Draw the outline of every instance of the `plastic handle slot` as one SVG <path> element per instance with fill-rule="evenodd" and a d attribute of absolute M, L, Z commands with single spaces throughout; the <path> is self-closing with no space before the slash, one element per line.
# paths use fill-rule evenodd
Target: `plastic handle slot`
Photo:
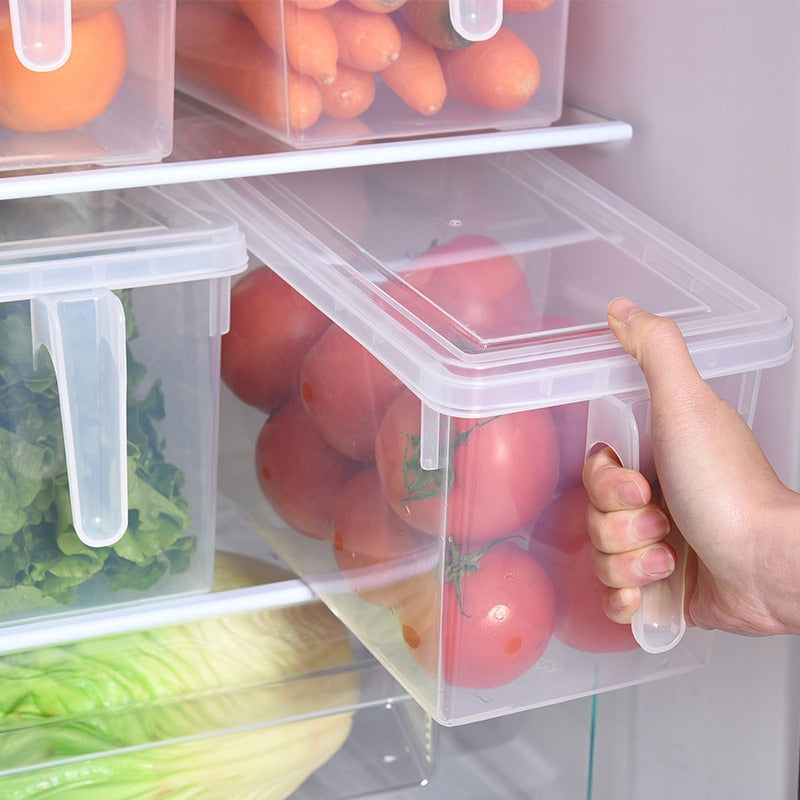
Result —
<path fill-rule="evenodd" d="M 127 371 L 124 309 L 118 297 L 106 289 L 86 292 L 69 292 L 32 298 L 30 302 L 33 334 L 33 359 L 36 366 L 40 349 L 43 345 L 50 353 L 57 381 L 74 528 L 80 540 L 90 547 L 106 546 L 118 541 L 126 531 L 128 523 L 126 397 L 127 387 Z"/>
<path fill-rule="evenodd" d="M 466 40 L 474 42 L 488 39 L 495 35 L 501 26 L 503 18 L 503 5 L 502 0 L 449 0 L 450 20 L 455 31 Z"/>
<path fill-rule="evenodd" d="M 684 635 L 686 627 L 684 613 L 685 573 L 688 545 L 679 533 L 673 529 L 666 540 L 674 549 L 676 556 L 676 568 L 670 576 L 641 587 L 641 604 L 634 616 L 631 624 L 633 636 L 641 648 L 648 653 L 663 653 L 675 647 Z M 624 401 L 613 395 L 590 401 L 587 425 L 587 455 L 600 444 L 609 446 L 614 450 L 623 465 L 639 471 L 643 462 L 650 460 L 646 445 L 633 411 L 633 403 Z M 658 486 L 653 493 L 657 498 Z"/>
<path fill-rule="evenodd" d="M 13 43 L 17 57 L 22 65 L 33 71 L 41 72 L 52 71 L 64 65 L 71 53 L 72 39 L 71 0 L 9 0 L 9 9 Z"/>

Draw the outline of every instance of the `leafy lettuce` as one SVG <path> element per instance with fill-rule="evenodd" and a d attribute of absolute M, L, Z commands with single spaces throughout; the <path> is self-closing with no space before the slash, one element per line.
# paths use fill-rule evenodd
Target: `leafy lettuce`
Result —
<path fill-rule="evenodd" d="M 159 439 L 155 424 L 164 418 L 164 397 L 158 380 L 146 387 L 146 367 L 132 356 L 130 344 L 137 334 L 129 290 L 119 293 L 125 308 L 128 369 L 127 404 L 129 504 L 128 529 L 120 541 L 109 547 L 91 548 L 80 542 L 73 527 L 55 372 L 45 350 L 40 354 L 37 370 L 33 366 L 29 302 L 25 301 L 0 303 L 0 618 L 31 610 L 73 604 L 78 588 L 101 576 L 113 590 L 149 590 L 167 573 L 185 571 L 196 545 L 195 537 L 183 536 L 190 522 L 187 504 L 181 493 L 184 481 L 183 471 L 163 459 L 164 443 Z"/>

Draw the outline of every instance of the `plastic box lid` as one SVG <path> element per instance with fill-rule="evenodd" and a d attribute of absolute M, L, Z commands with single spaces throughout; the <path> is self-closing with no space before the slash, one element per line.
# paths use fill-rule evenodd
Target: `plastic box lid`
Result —
<path fill-rule="evenodd" d="M 647 388 L 642 373 L 606 327 L 606 309 L 611 298 L 625 294 L 653 312 L 669 316 L 680 325 L 700 374 L 708 378 L 775 366 L 787 360 L 792 350 L 792 324 L 784 305 L 546 151 L 468 157 L 242 180 L 207 186 L 207 191 L 239 221 L 252 251 L 381 360 L 434 412 L 461 417 L 476 417 L 597 398 Z M 466 324 L 407 283 L 401 274 L 414 256 L 464 233 L 492 237 L 523 266 L 540 317 L 527 326 L 500 335 Z"/>
<path fill-rule="evenodd" d="M 127 384 L 125 314 L 115 289 L 227 277 L 246 268 L 247 256 L 243 238 L 235 224 L 211 212 L 190 209 L 155 189 L 14 201 L 0 203 L 0 227 L 4 240 L 0 245 L 0 302 L 30 300 L 34 364 L 43 345 L 50 353 L 57 380 L 75 530 L 81 540 L 91 546 L 109 545 L 118 540 L 127 528 L 126 389 Z M 215 310 L 216 318 L 208 323 L 218 331 L 228 329 L 228 308 Z"/>

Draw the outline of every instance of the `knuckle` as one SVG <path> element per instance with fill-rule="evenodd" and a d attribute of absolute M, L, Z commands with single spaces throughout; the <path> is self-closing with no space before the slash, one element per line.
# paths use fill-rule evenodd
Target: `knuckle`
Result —
<path fill-rule="evenodd" d="M 590 505 L 587 511 L 587 531 L 594 547 L 599 551 L 607 555 L 623 553 L 632 549 L 638 544 L 633 527 L 634 512 L 624 511 L 603 512 Z"/>

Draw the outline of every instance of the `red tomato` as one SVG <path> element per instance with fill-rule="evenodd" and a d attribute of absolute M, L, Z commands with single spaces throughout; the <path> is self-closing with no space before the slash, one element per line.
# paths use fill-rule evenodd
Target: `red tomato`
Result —
<path fill-rule="evenodd" d="M 346 483 L 339 494 L 333 516 L 333 549 L 336 562 L 352 589 L 365 600 L 384 607 L 397 607 L 405 598 L 416 593 L 418 584 L 426 580 L 436 562 L 439 548 L 436 540 L 406 525 L 389 507 L 383 495 L 378 474 L 374 467 L 368 467 L 355 475 Z"/>
<path fill-rule="evenodd" d="M 269 413 L 284 403 L 296 390 L 300 364 L 308 349 L 330 324 L 328 318 L 268 267 L 260 266 L 250 271 L 232 287 L 230 298 L 230 329 L 221 339 L 221 375 L 224 382 L 243 401 Z"/>
<path fill-rule="evenodd" d="M 603 583 L 595 576 L 591 562 L 591 545 L 586 523 L 586 514 L 589 502 L 585 489 L 579 486 L 562 493 L 544 510 L 535 527 L 529 545 L 530 550 L 549 572 L 555 590 L 557 609 L 554 635 L 572 648 L 594 653 L 625 651 L 637 647 L 629 626 L 615 623 L 608 619 L 602 608 Z"/>
<path fill-rule="evenodd" d="M 504 540 L 472 553 L 459 552 L 448 566 L 442 606 L 441 643 L 441 671 L 445 682 L 452 686 L 472 688 L 489 688 L 503 685 L 519 677 L 539 660 L 552 636 L 555 612 L 555 595 L 547 574 L 532 556 L 510 540 Z M 436 617 L 439 608 L 428 603 L 428 610 L 418 603 L 411 608 L 400 609 L 402 635 L 413 655 L 426 670 L 436 674 L 439 628 Z"/>
<path fill-rule="evenodd" d="M 299 381 L 302 400 L 308 412 L 322 435 L 330 444 L 350 457 L 368 462 L 373 460 L 375 439 L 378 427 L 387 407 L 402 389 L 402 382 L 357 341 L 336 325 L 331 325 L 309 350 L 302 364 Z"/>
<path fill-rule="evenodd" d="M 443 244 L 437 245 L 412 259 L 400 275 L 416 292 L 399 283 L 388 290 L 425 322 L 441 328 L 461 330 L 463 336 L 479 340 L 528 331 L 534 313 L 533 300 L 523 272 L 515 258 L 498 243 L 487 236 L 463 235 Z"/>
<path fill-rule="evenodd" d="M 299 399 L 295 397 L 276 411 L 263 425 L 256 442 L 255 467 L 260 487 L 276 513 L 297 531 L 316 539 L 331 540 L 333 509 L 340 489 L 359 468 L 359 464 L 332 448 L 320 436 Z"/>
<path fill-rule="evenodd" d="M 434 470 L 423 470 L 420 466 L 420 399 L 405 389 L 385 413 L 376 440 L 376 462 L 386 496 L 393 509 L 410 525 L 433 536 L 444 535 L 463 545 L 489 541 L 513 534 L 533 521 L 553 496 L 558 478 L 558 446 L 552 417 L 548 409 L 529 410 L 482 419 L 451 419 L 450 464 Z"/>

